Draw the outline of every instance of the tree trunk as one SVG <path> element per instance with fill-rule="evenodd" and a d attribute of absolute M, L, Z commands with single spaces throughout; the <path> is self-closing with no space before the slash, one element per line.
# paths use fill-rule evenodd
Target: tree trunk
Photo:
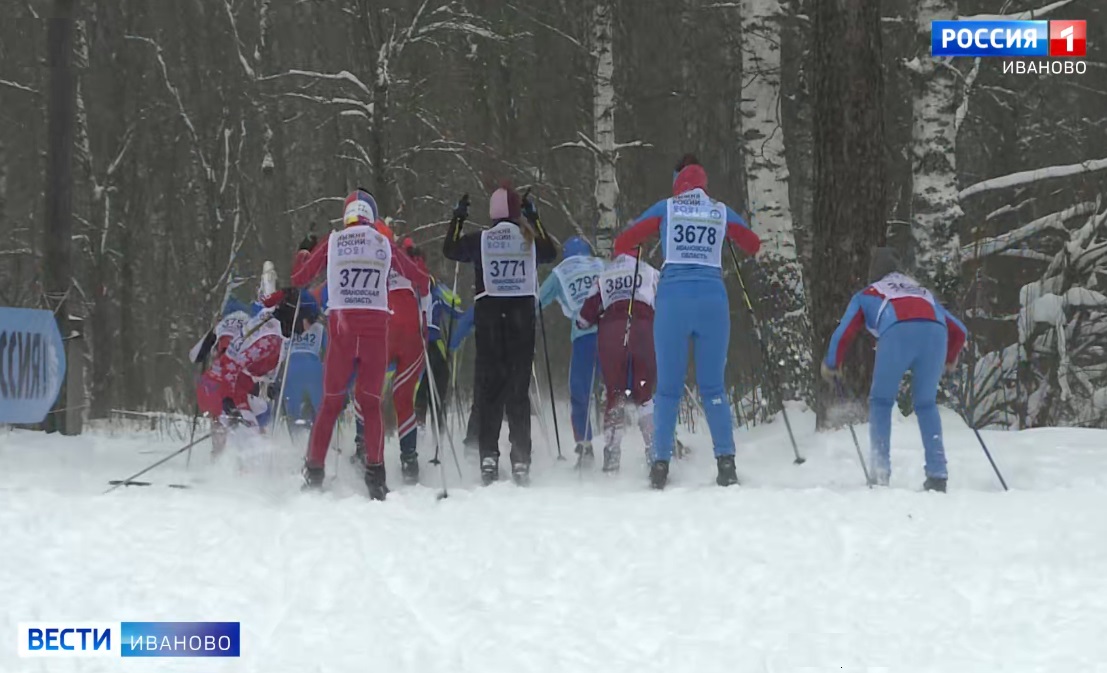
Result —
<path fill-rule="evenodd" d="M 592 18 L 592 56 L 594 60 L 593 99 L 593 120 L 594 140 L 597 146 L 594 152 L 595 187 L 594 196 L 596 229 L 595 244 L 597 251 L 606 252 L 611 250 L 614 237 L 619 227 L 616 215 L 616 206 L 619 194 L 616 167 L 618 152 L 616 144 L 615 117 L 614 63 L 613 48 L 614 28 L 613 23 L 614 9 L 610 0 L 596 0 Z"/>
<path fill-rule="evenodd" d="M 762 238 L 761 266 L 768 280 L 760 294 L 763 318 L 768 320 L 773 337 L 768 345 L 772 362 L 779 368 L 782 390 L 778 391 L 781 400 L 810 396 L 810 339 L 806 315 L 803 277 L 798 257 L 789 196 L 789 179 L 781 117 L 781 7 L 778 0 L 744 0 L 741 9 L 744 50 L 742 112 L 745 170 L 751 224 Z"/>
<path fill-rule="evenodd" d="M 917 56 L 910 64 L 921 80 L 920 87 L 914 98 L 912 150 L 913 166 L 914 256 L 921 281 L 935 289 L 944 301 L 955 298 L 960 273 L 958 223 L 962 213 L 958 200 L 955 145 L 956 141 L 955 111 L 958 77 L 949 60 L 930 58 L 930 21 L 953 19 L 957 14 L 956 0 L 921 0 L 918 5 L 917 28 Z"/>
<path fill-rule="evenodd" d="M 72 256 L 72 168 L 75 133 L 75 82 L 73 65 L 75 0 L 54 0 L 52 15 L 48 23 L 48 61 L 50 69 L 48 111 L 48 129 L 49 145 L 45 187 L 46 199 L 44 234 L 43 276 L 48 308 L 54 311 L 59 331 L 64 339 L 69 336 L 69 308 L 66 296 L 71 286 Z M 66 386 L 62 386 L 58 399 L 46 420 L 46 432 L 60 431 L 66 435 L 64 410 L 67 406 Z M 68 368 L 84 366 L 82 362 L 69 362 Z"/>
<path fill-rule="evenodd" d="M 827 0 L 814 3 L 814 49 L 815 249 L 823 252 L 812 259 L 818 282 L 810 287 L 811 310 L 815 331 L 815 352 L 822 356 L 834 328 L 852 293 L 865 284 L 871 247 L 885 241 L 885 170 L 883 108 L 883 72 L 881 60 L 881 17 L 879 0 Z M 847 364 L 847 389 L 861 397 L 871 373 L 871 356 L 858 357 L 864 348 L 858 345 Z M 823 385 L 815 401 L 819 427 L 828 424 L 828 410 L 834 400 L 834 391 Z"/>

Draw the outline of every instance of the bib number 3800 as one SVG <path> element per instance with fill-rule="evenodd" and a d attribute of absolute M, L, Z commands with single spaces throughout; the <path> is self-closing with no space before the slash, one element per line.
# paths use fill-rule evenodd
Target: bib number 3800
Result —
<path fill-rule="evenodd" d="M 633 274 L 605 279 L 605 288 L 608 294 L 624 290 L 632 290 Z M 641 287 L 643 279 L 640 273 L 633 289 L 637 289 Z"/>
<path fill-rule="evenodd" d="M 340 286 L 344 288 L 348 287 L 366 289 L 371 287 L 375 289 L 379 288 L 381 277 L 381 271 L 377 269 L 351 268 L 353 269 L 342 269 L 340 273 Z"/>
<path fill-rule="evenodd" d="M 678 243 L 701 244 L 715 245 L 717 241 L 718 227 L 711 226 L 688 224 L 675 224 L 673 232 L 673 242 Z"/>

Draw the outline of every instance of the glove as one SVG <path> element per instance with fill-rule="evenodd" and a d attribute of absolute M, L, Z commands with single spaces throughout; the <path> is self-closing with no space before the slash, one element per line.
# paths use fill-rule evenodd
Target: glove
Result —
<path fill-rule="evenodd" d="M 318 237 L 314 234 L 310 233 L 299 243 L 299 250 L 305 250 L 309 252 L 315 248 L 318 242 Z"/>
<path fill-rule="evenodd" d="M 522 206 L 522 215 L 530 222 L 537 222 L 539 215 L 537 206 L 535 200 L 531 198 L 528 191 L 528 193 L 524 198 Z"/>
<path fill-rule="evenodd" d="M 828 383 L 833 383 L 841 379 L 841 375 L 840 369 L 834 368 L 830 368 L 824 361 L 821 365 L 821 378 Z"/>
<path fill-rule="evenodd" d="M 453 212 L 454 219 L 463 222 L 468 218 L 469 214 L 470 196 L 466 193 L 458 201 Z"/>
<path fill-rule="evenodd" d="M 224 414 L 231 418 L 241 418 L 240 412 L 232 398 L 226 396 L 222 401 Z"/>

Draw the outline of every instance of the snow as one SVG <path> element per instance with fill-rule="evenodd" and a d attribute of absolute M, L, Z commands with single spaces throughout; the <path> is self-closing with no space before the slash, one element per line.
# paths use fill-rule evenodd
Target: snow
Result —
<path fill-rule="evenodd" d="M 1076 164 L 1053 166 L 1024 171 L 989 179 L 972 185 L 961 191 L 958 196 L 962 201 L 974 195 L 992 190 L 1009 188 L 1028 184 L 1039 181 L 1107 170 L 1107 158 L 1096 160 L 1089 160 Z"/>
<path fill-rule="evenodd" d="M 386 503 L 368 502 L 344 455 L 327 462 L 341 467 L 329 493 L 301 494 L 292 470 L 300 455 L 286 440 L 277 443 L 274 472 L 240 476 L 207 465 L 205 448 L 193 453 L 191 473 L 179 457 L 146 475 L 157 484 L 195 480 L 193 490 L 138 486 L 101 495 L 106 480 L 134 473 L 185 442 L 148 432 L 92 433 L 70 439 L 21 431 L 0 432 L 0 528 L 3 532 L 0 577 L 4 633 L 13 633 L 17 622 L 39 620 L 229 620 L 243 623 L 241 660 L 144 660 L 141 671 L 451 671 L 706 671 L 887 670 L 898 671 L 1094 670 L 1107 655 L 1100 617 L 1107 580 L 1101 571 L 1107 554 L 1100 513 L 1107 507 L 1107 432 L 1071 428 L 983 434 L 1013 491 L 1003 494 L 969 428 L 944 410 L 951 475 L 949 495 L 920 493 L 922 451 L 914 420 L 895 415 L 892 488 L 866 490 L 849 432 L 814 434 L 812 415 L 793 407 L 790 416 L 807 463 L 794 467 L 782 422 L 736 431 L 741 488 L 718 489 L 706 436 L 685 436 L 695 454 L 674 466 L 671 489 L 651 493 L 639 468 L 640 440 L 628 430 L 623 473 L 612 479 L 578 473 L 551 458 L 543 441 L 535 447 L 534 487 L 524 490 L 506 483 L 479 489 L 474 462 L 464 461 L 465 483 L 437 502 L 438 473 L 424 463 L 424 485 L 397 488 Z M 20 660 L 11 646 L 0 649 L 0 670 L 10 673 L 137 670 L 109 659 Z M 389 444 L 390 472 L 396 482 L 396 446 Z M 856 427 L 864 445 L 868 428 Z"/>

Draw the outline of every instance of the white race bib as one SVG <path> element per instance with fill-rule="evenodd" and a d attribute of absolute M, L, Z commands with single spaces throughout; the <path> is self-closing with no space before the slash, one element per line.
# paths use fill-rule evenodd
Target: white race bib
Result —
<path fill-rule="evenodd" d="M 244 367 L 246 363 L 246 354 L 250 347 L 263 338 L 274 335 L 280 337 L 282 341 L 282 349 L 284 339 L 279 321 L 272 317 L 272 313 L 266 312 L 260 314 L 245 325 L 243 334 L 231 342 L 226 351 L 227 356 Z"/>
<path fill-rule="evenodd" d="M 388 310 L 387 287 L 392 255 L 390 242 L 373 227 L 365 225 L 356 225 L 331 234 L 329 240 L 327 273 L 328 291 L 328 310 Z"/>
<path fill-rule="evenodd" d="M 870 285 L 884 296 L 884 300 L 874 322 L 878 325 L 881 317 L 889 302 L 894 299 L 912 297 L 922 299 L 932 306 L 936 306 L 936 301 L 932 293 L 927 289 L 919 285 L 917 281 L 901 273 L 895 272 L 887 275 L 879 281 Z"/>
<path fill-rule="evenodd" d="M 320 357 L 324 336 L 324 328 L 322 323 L 316 322 L 304 332 L 300 334 L 295 334 L 290 341 L 291 345 L 291 352 L 294 354 L 308 354 L 316 357 Z"/>
<path fill-rule="evenodd" d="M 553 270 L 559 280 L 564 291 L 564 297 L 559 296 L 558 300 L 565 315 L 571 319 L 579 312 L 585 301 L 597 291 L 598 278 L 603 269 L 603 263 L 600 259 L 589 256 L 575 256 L 566 259 Z"/>
<path fill-rule="evenodd" d="M 485 290 L 482 296 L 512 297 L 533 296 L 537 293 L 537 269 L 536 254 L 533 243 L 527 242 L 518 226 L 510 222 L 505 221 L 481 233 L 481 246 L 484 286 Z"/>
<path fill-rule="evenodd" d="M 388 280 L 388 291 L 405 290 L 412 292 L 410 293 L 416 294 L 415 288 L 410 280 L 401 274 L 393 267 L 389 269 Z"/>
<path fill-rule="evenodd" d="M 599 280 L 601 299 L 605 310 L 614 304 L 631 298 L 632 286 L 637 286 L 634 295 L 635 300 L 654 306 L 659 275 L 658 271 L 646 262 L 637 262 L 635 258 L 628 255 L 622 255 L 609 264 L 600 276 Z M 634 281 L 636 263 L 638 267 L 637 282 Z"/>
<path fill-rule="evenodd" d="M 215 333 L 217 340 L 229 335 L 233 339 L 240 337 L 243 333 L 244 327 L 249 320 L 249 316 L 245 313 L 241 311 L 236 311 L 224 317 L 216 327 Z"/>
<path fill-rule="evenodd" d="M 701 189 L 695 189 L 668 200 L 665 258 L 664 264 L 687 264 L 722 268 L 722 251 L 726 235 L 727 217 L 725 205 L 708 197 Z"/>

